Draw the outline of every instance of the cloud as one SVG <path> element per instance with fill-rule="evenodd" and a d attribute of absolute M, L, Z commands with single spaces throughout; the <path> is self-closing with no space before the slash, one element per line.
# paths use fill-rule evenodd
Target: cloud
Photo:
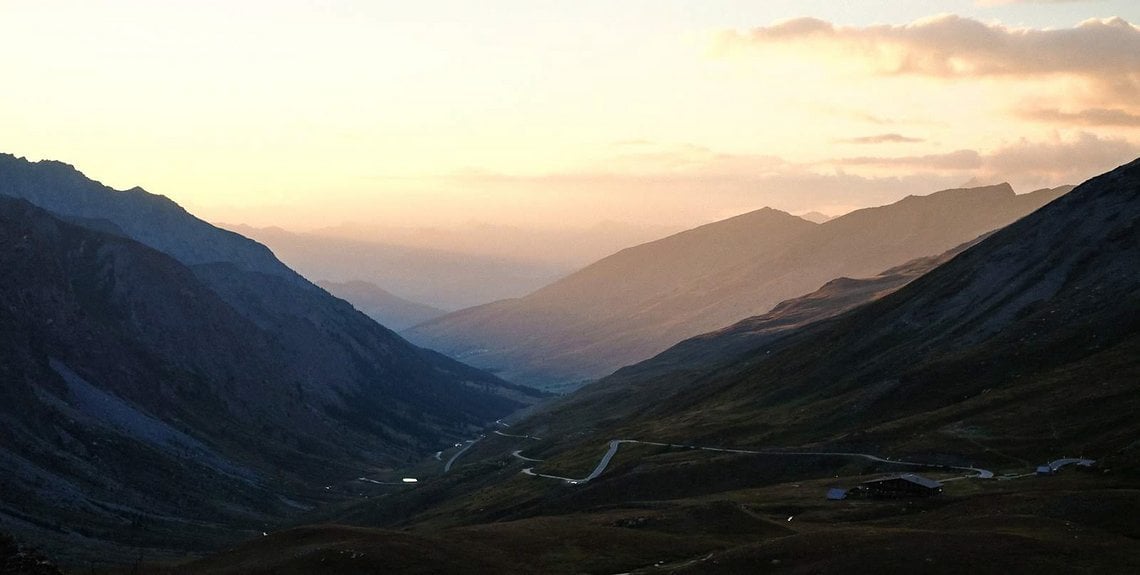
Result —
<path fill-rule="evenodd" d="M 833 162 L 837 165 L 846 166 L 867 166 L 901 168 L 913 170 L 968 170 L 980 168 L 982 164 L 981 154 L 974 150 L 960 150 L 949 153 L 913 156 L 889 157 L 864 156 L 838 159 Z"/>
<path fill-rule="evenodd" d="M 905 143 L 920 143 L 925 141 L 925 139 L 905 136 L 897 133 L 887 133 L 885 134 L 880 134 L 839 140 L 840 143 L 861 144 Z"/>
<path fill-rule="evenodd" d="M 1057 29 L 1016 28 L 998 24 L 989 24 L 956 15 L 943 14 L 902 25 L 876 25 L 864 27 L 837 26 L 815 18 L 797 18 L 744 32 L 728 31 L 717 37 L 722 50 L 804 47 L 848 68 L 854 59 L 863 59 L 876 74 L 910 75 L 945 78 L 1018 77 L 1063 74 L 1094 80 L 1101 92 L 1118 96 L 1140 95 L 1140 29 L 1120 18 L 1086 20 L 1073 28 Z"/>
<path fill-rule="evenodd" d="M 900 123 L 897 119 L 887 118 L 859 110 L 846 110 L 844 115 L 872 124 L 884 126 Z"/>
<path fill-rule="evenodd" d="M 815 210 L 831 214 L 841 213 L 869 205 L 882 205 L 915 193 L 927 193 L 959 184 L 963 179 L 958 173 L 946 174 L 900 169 L 897 175 L 866 175 L 851 173 L 838 166 L 800 164 L 771 156 L 713 153 L 700 163 L 680 145 L 673 160 L 665 150 L 637 157 L 625 155 L 575 171 L 533 175 L 459 173 L 446 187 L 463 189 L 473 193 L 503 194 L 528 207 L 528 217 L 535 220 L 564 219 L 588 203 L 592 216 L 693 226 L 767 206 L 798 213 Z"/>
<path fill-rule="evenodd" d="M 1140 127 L 1140 115 L 1118 108 L 1093 108 L 1072 112 L 1066 112 L 1055 109 L 1037 109 L 1020 112 L 1021 117 L 1031 120 L 1068 126 L 1105 126 L 1128 127 Z"/>
<path fill-rule="evenodd" d="M 1064 141 L 1038 142 L 1022 140 L 994 151 L 985 157 L 982 173 L 994 175 L 1007 174 L 1026 183 L 1037 182 L 1037 185 L 1054 185 L 1062 183 L 1077 184 L 1090 177 L 1111 170 L 1140 156 L 1140 146 L 1122 139 L 1100 137 L 1087 133 L 1081 133 L 1076 139 Z"/>
<path fill-rule="evenodd" d="M 938 154 L 895 156 L 860 156 L 810 162 L 793 162 L 773 156 L 720 153 L 695 145 L 661 145 L 639 141 L 628 146 L 648 153 L 620 153 L 607 161 L 566 172 L 532 175 L 469 172 L 455 175 L 446 187 L 463 190 L 477 196 L 501 194 L 526 208 L 527 219 L 560 222 L 589 204 L 592 217 L 683 225 L 693 225 L 767 206 L 797 213 L 814 210 L 832 214 L 892 202 L 911 194 L 924 194 L 973 182 L 995 183 L 1008 180 L 1019 192 L 1065 184 L 1076 184 L 1140 156 L 1140 147 L 1123 140 L 1082 133 L 1069 139 L 1056 138 L 1043 141 L 1018 140 L 988 151 L 965 149 Z"/>
<path fill-rule="evenodd" d="M 1110 170 L 1140 156 L 1140 146 L 1123 139 L 1101 137 L 1087 133 L 1080 133 L 1074 138 L 1066 140 L 1038 141 L 1020 140 L 984 154 L 975 150 L 960 150 L 944 154 L 901 156 L 864 156 L 834 160 L 833 165 L 849 168 L 873 168 L 877 171 L 890 171 L 956 173 L 973 181 L 1009 181 L 1015 188 L 1023 190 L 1067 184 L 1077 184 L 1093 176 Z"/>

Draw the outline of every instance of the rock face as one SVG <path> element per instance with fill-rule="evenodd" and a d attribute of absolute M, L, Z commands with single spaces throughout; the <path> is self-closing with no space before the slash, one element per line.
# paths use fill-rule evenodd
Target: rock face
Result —
<path fill-rule="evenodd" d="M 57 163 L 31 163 L 2 156 L 0 163 L 0 290 L 0 458 L 2 464 L 0 518 L 63 548 L 95 547 L 108 554 L 119 544 L 189 549 L 220 540 L 217 532 L 263 524 L 301 508 L 277 496 L 302 497 L 308 486 L 359 475 L 361 468 L 398 464 L 468 436 L 472 430 L 537 400 L 536 394 L 409 343 L 281 265 L 264 247 L 195 219 L 167 200 L 138 191 L 114 192 Z M 67 215 L 47 211 L 28 202 L 39 200 Z"/>
<path fill-rule="evenodd" d="M 1061 188 L 1017 195 L 1005 185 L 944 191 L 927 196 L 912 196 L 889 206 L 860 210 L 818 225 L 773 209 L 760 210 L 619 252 L 528 296 L 455 312 L 405 332 L 416 342 L 495 371 L 511 381 L 541 386 L 579 382 L 606 375 L 619 367 L 647 359 L 682 340 L 766 312 L 781 301 L 808 293 L 838 277 L 866 277 L 919 257 L 936 255 L 1014 221 L 1072 188 Z"/>
<path fill-rule="evenodd" d="M 987 238 L 895 292 L 836 317 L 787 332 L 728 362 L 684 363 L 675 372 L 631 368 L 619 387 L 620 374 L 594 387 L 615 386 L 605 401 L 583 402 L 545 415 L 560 426 L 586 421 L 614 437 L 677 437 L 714 444 L 799 445 L 817 443 L 898 453 L 947 453 L 963 441 L 997 452 L 994 457 L 1040 458 L 1062 453 L 1090 453 L 1140 464 L 1135 438 L 1140 429 L 1135 415 L 1140 405 L 1140 160 L 1088 181 L 1061 198 Z"/>

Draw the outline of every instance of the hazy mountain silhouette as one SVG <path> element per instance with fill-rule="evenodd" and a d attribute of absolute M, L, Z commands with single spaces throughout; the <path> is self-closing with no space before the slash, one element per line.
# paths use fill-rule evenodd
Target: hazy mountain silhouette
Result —
<path fill-rule="evenodd" d="M 471 430 L 538 399 L 533 392 L 411 344 L 292 272 L 257 243 L 198 221 L 168 200 L 141 191 L 117 192 L 86 179 L 69 165 L 0 157 L 0 340 L 0 426 L 5 504 L 0 513 L 19 518 L 62 547 L 102 544 L 139 535 L 126 527 L 146 516 L 155 538 L 135 545 L 194 546 L 226 529 L 297 511 L 275 495 L 338 478 L 354 477 L 364 467 L 398 464 L 468 436 Z M 82 541 L 50 527 L 60 522 L 83 527 L 90 535 Z M 68 215 L 68 222 L 11 194 L 40 201 Z M 191 519 L 201 524 L 164 537 L 160 533 Z"/>
<path fill-rule="evenodd" d="M 401 298 L 371 283 L 360 281 L 343 282 L 319 281 L 315 284 L 336 296 L 347 301 L 359 310 L 383 325 L 395 330 L 405 329 L 446 314 L 445 310 Z"/>
<path fill-rule="evenodd" d="M 814 223 L 820 224 L 835 218 L 815 211 L 801 214 L 799 217 Z"/>
<path fill-rule="evenodd" d="M 782 348 L 798 330 L 841 314 L 890 294 L 946 262 L 978 242 L 980 238 L 937 256 L 918 258 L 868 278 L 836 278 L 814 292 L 782 302 L 765 314 L 745 319 L 731 326 L 684 340 L 652 358 L 620 369 L 599 381 L 581 388 L 569 396 L 536 408 L 544 421 L 543 434 L 570 434 L 578 429 L 612 425 L 628 419 L 643 406 L 639 404 L 647 397 L 664 398 L 687 390 L 718 369 L 731 365 L 761 347 L 766 355 Z M 560 412 L 570 417 L 557 416 Z"/>
<path fill-rule="evenodd" d="M 618 252 L 521 299 L 502 301 L 449 314 L 405 332 L 412 341 L 436 343 L 442 351 L 500 372 L 509 379 L 529 384 L 572 382 L 599 375 L 654 353 L 669 334 L 701 313 L 675 300 L 703 290 L 725 270 L 734 270 L 771 256 L 816 225 L 778 210 L 763 209 Z"/>
<path fill-rule="evenodd" d="M 650 359 L 618 370 L 606 381 L 641 380 L 656 375 L 705 372 L 720 363 L 735 360 L 742 354 L 777 341 L 795 331 L 815 323 L 835 316 L 890 294 L 961 253 L 978 242 L 980 238 L 937 256 L 921 257 L 868 278 L 838 278 L 828 282 L 815 292 L 782 302 L 765 314 L 745 319 L 728 327 L 685 340 Z M 604 386 L 591 386 L 590 390 L 599 390 Z"/>
<path fill-rule="evenodd" d="M 613 221 L 603 221 L 594 225 L 578 227 L 526 227 L 472 222 L 444 227 L 440 226 L 400 227 L 349 223 L 313 230 L 310 235 L 331 237 L 397 246 L 404 246 L 474 256 L 480 259 L 504 260 L 563 270 L 568 273 L 627 247 L 662 238 L 684 230 L 685 226 L 644 224 L 640 225 Z"/>
<path fill-rule="evenodd" d="M 682 340 L 766 312 L 781 301 L 810 292 L 836 277 L 866 277 L 917 257 L 935 255 L 1012 222 L 1071 189 L 1067 187 L 1018 195 L 1006 184 L 981 188 L 948 190 L 925 196 L 911 196 L 891 205 L 856 211 L 819 225 L 776 210 L 765 209 L 701 227 L 617 253 L 525 297 L 459 311 L 405 331 L 407 337 L 518 382 L 541 386 L 577 382 L 606 375 L 618 367 L 646 359 Z"/>
<path fill-rule="evenodd" d="M 235 233 L 222 230 L 194 217 L 166 197 L 149 193 L 137 187 L 124 191 L 115 191 L 87 178 L 72 166 L 61 162 L 47 160 L 33 163 L 9 154 L 0 153 L 0 195 L 22 198 L 60 216 L 88 227 L 129 237 L 170 255 L 187 265 L 228 262 L 248 271 L 275 275 L 297 283 L 305 283 L 297 274 L 280 263 L 268 249 Z"/>
<path fill-rule="evenodd" d="M 271 248 L 276 255 L 307 277 L 337 282 L 364 281 L 375 284 L 411 300 L 447 310 L 453 310 L 528 293 L 572 271 L 564 266 L 420 247 L 388 244 L 375 241 L 331 236 L 312 233 L 296 233 L 277 228 L 257 228 L 240 225 L 227 225 L 230 229 L 263 243 Z"/>
<path fill-rule="evenodd" d="M 1085 183 L 1031 215 L 999 231 L 894 293 L 838 316 L 768 339 L 753 336 L 754 349 L 726 362 L 715 353 L 707 362 L 683 353 L 687 346 L 710 350 L 719 340 L 732 350 L 741 331 L 773 324 L 761 318 L 684 343 L 659 357 L 620 372 L 585 389 L 576 397 L 533 423 L 550 429 L 596 427 L 605 436 L 681 437 L 697 442 L 791 445 L 825 442 L 896 452 L 945 452 L 954 444 L 982 439 L 1005 457 L 1038 458 L 1060 453 L 1090 453 L 1140 463 L 1135 440 L 1140 424 L 1134 416 L 1140 405 L 1136 387 L 1140 370 L 1140 166 L 1139 160 Z M 787 305 L 801 307 L 805 299 Z"/>

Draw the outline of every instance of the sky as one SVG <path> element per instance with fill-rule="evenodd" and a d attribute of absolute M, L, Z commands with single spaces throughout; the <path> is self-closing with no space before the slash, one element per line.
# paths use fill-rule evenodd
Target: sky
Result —
<path fill-rule="evenodd" d="M 1079 181 L 1140 156 L 1140 2 L 1134 0 L 1066 1 L 969 0 L 876 2 L 796 0 L 539 0 L 425 1 L 0 0 L 0 153 L 70 162 L 89 176 L 121 190 L 137 185 L 170 197 L 206 220 L 305 230 L 351 223 L 379 226 L 461 226 L 474 222 L 538 228 L 587 227 L 603 222 L 691 226 L 766 206 L 797 213 L 818 211 L 831 215 L 950 187 L 1008 181 L 1020 192 Z"/>

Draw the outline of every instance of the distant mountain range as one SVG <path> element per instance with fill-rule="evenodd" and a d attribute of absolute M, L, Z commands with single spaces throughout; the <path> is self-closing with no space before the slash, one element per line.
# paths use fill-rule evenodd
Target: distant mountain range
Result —
<path fill-rule="evenodd" d="M 359 310 L 383 325 L 397 331 L 411 327 L 446 314 L 445 310 L 401 298 L 371 283 L 360 281 L 341 282 L 319 281 L 315 284 L 336 296 L 347 301 Z"/>
<path fill-rule="evenodd" d="M 471 222 L 446 226 L 388 226 L 360 223 L 348 223 L 312 230 L 304 235 L 352 240 L 471 256 L 475 259 L 503 260 L 573 271 L 624 248 L 662 238 L 687 228 L 679 225 L 637 224 L 606 220 L 589 226 L 555 226 L 529 227 Z"/>
<path fill-rule="evenodd" d="M 309 233 L 296 233 L 277 228 L 257 228 L 241 225 L 226 225 L 232 230 L 266 245 L 282 260 L 308 277 L 317 280 L 342 283 L 356 281 L 372 283 L 405 299 L 448 310 L 454 310 L 505 298 L 518 297 L 559 278 L 573 270 L 565 266 L 493 256 L 447 251 L 434 248 L 389 244 L 377 241 Z"/>
<path fill-rule="evenodd" d="M 566 389 L 609 373 L 622 366 L 649 358 L 681 340 L 766 312 L 781 301 L 807 293 L 838 277 L 867 277 L 915 258 L 939 254 L 1012 222 L 1070 190 L 1071 186 L 1017 195 L 1005 184 L 980 188 L 948 190 L 925 196 L 911 196 L 889 206 L 859 210 L 818 225 L 777 210 L 763 209 L 621 251 L 525 297 L 457 311 L 404 332 L 409 339 L 497 373 L 509 380 L 550 389 Z"/>
<path fill-rule="evenodd" d="M 821 224 L 834 218 L 832 217 L 818 212 L 814 211 L 798 215 L 801 218 L 814 223 Z"/>
<path fill-rule="evenodd" d="M 117 545 L 192 547 L 234 528 L 293 513 L 306 505 L 279 498 L 281 492 L 304 501 L 306 487 L 359 473 L 362 468 L 396 465 L 447 445 L 495 419 L 540 399 L 538 394 L 409 343 L 282 265 L 266 247 L 198 220 L 167 199 L 141 190 L 113 191 L 59 162 L 34 162 L 0 154 L 0 320 L 0 459 L 3 463 L 1 521 L 63 547 L 93 546 L 114 554 Z"/>
<path fill-rule="evenodd" d="M 898 289 L 896 281 L 885 280 L 890 295 L 874 296 L 876 279 L 852 284 L 843 279 L 809 297 L 787 302 L 768 315 L 684 342 L 657 357 L 591 385 L 513 432 L 560 436 L 568 430 L 590 429 L 604 437 L 654 437 L 720 445 L 832 445 L 845 450 L 927 454 L 994 449 L 989 458 L 1037 459 L 1060 453 L 1095 453 L 1140 470 L 1137 446 L 1140 367 L 1140 164 L 1139 160 L 1085 183 L 1063 197 L 978 243 Z M 866 304 L 831 318 L 832 312 L 799 314 L 817 302 L 832 310 L 847 307 L 850 295 Z M 781 330 L 781 316 L 808 319 L 795 329 Z M 937 260 L 908 266 L 918 271 Z"/>

